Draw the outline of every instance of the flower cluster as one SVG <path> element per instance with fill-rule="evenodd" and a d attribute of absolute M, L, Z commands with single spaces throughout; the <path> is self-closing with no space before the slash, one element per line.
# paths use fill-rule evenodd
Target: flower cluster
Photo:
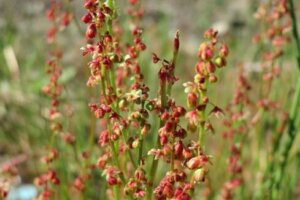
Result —
<path fill-rule="evenodd" d="M 146 108 L 150 108 L 152 104 L 148 99 L 149 88 L 144 84 L 138 59 L 141 52 L 145 50 L 146 46 L 142 40 L 142 30 L 139 25 L 140 18 L 142 17 L 143 11 L 139 6 L 138 1 L 130 1 L 131 6 L 128 12 L 132 17 L 132 29 L 131 27 L 132 42 L 126 45 L 120 44 L 120 36 L 121 28 L 117 25 L 115 20 L 116 12 L 114 1 L 108 1 L 104 2 L 90 0 L 85 2 L 84 8 L 89 12 L 83 16 L 81 20 L 88 25 L 86 31 L 86 36 L 89 40 L 95 39 L 82 48 L 83 55 L 91 55 L 93 59 L 89 62 L 90 76 L 87 85 L 92 87 L 100 83 L 101 91 L 99 102 L 89 104 L 90 110 L 94 113 L 96 118 L 100 119 L 104 125 L 98 139 L 98 143 L 102 148 L 102 153 L 97 162 L 97 166 L 102 169 L 108 185 L 118 188 L 122 185 L 127 195 L 140 197 L 144 194 L 143 190 L 146 181 L 139 176 L 130 173 L 126 178 L 121 159 L 122 155 L 127 155 L 131 162 L 131 167 L 135 167 L 135 174 L 141 174 L 136 171 L 138 170 L 142 171 L 143 159 L 143 140 L 150 129 L 150 125 L 147 121 L 149 114 Z M 132 153 L 133 148 L 138 152 L 136 161 Z M 131 132 L 133 129 L 138 131 Z M 119 195 L 115 193 L 115 197 Z"/>
<path fill-rule="evenodd" d="M 60 179 L 51 163 L 58 159 L 59 154 L 58 151 L 54 146 L 54 138 L 58 135 L 63 137 L 67 143 L 74 143 L 75 139 L 74 136 L 68 133 L 64 133 L 63 122 L 63 115 L 60 108 L 60 97 L 63 90 L 63 86 L 59 83 L 59 79 L 62 73 L 61 66 L 61 62 L 63 54 L 62 50 L 57 47 L 50 48 L 49 54 L 49 58 L 46 63 L 47 67 L 46 72 L 49 76 L 49 82 L 44 86 L 42 90 L 44 94 L 48 96 L 51 100 L 51 106 L 48 110 L 47 117 L 50 122 L 50 128 L 52 132 L 51 138 L 47 148 L 48 154 L 42 157 L 41 161 L 47 165 L 47 171 L 38 177 L 36 177 L 34 183 L 38 186 L 43 188 L 43 190 L 40 194 L 37 199 L 48 199 L 52 198 L 55 192 L 55 186 L 60 184 Z M 49 47 L 55 43 L 56 43 L 58 31 L 65 29 L 70 23 L 72 16 L 70 12 L 66 10 L 62 3 L 60 3 L 54 0 L 51 0 L 49 9 L 45 12 L 48 19 L 52 24 L 47 33 L 47 42 L 49 43 Z"/>
<path fill-rule="evenodd" d="M 213 131 L 214 129 L 212 125 L 206 116 L 206 112 L 208 105 L 212 105 L 213 109 L 209 113 L 218 116 L 224 112 L 212 103 L 207 96 L 208 84 L 214 83 L 218 80 L 215 74 L 215 70 L 222 68 L 226 65 L 226 58 L 229 52 L 228 47 L 224 44 L 218 45 L 217 35 L 217 31 L 210 29 L 205 32 L 204 36 L 207 40 L 207 42 L 202 43 L 199 48 L 198 55 L 199 59 L 195 66 L 196 75 L 194 77 L 194 82 L 188 82 L 184 83 L 185 91 L 187 94 L 187 104 L 190 110 L 186 115 L 188 122 L 188 130 L 191 132 L 195 132 L 198 128 L 199 134 L 199 145 L 204 145 L 203 142 L 204 134 L 205 130 L 209 130 Z"/>
<path fill-rule="evenodd" d="M 50 8 L 47 9 L 46 14 L 47 17 L 49 21 L 51 21 L 53 25 L 50 27 L 49 28 L 47 32 L 47 42 L 49 43 L 53 43 L 56 39 L 56 37 L 57 33 L 65 28 L 69 25 L 72 18 L 72 16 L 70 12 L 64 9 L 62 3 L 58 2 L 55 0 L 50 0 Z"/>
<path fill-rule="evenodd" d="M 249 114 L 248 108 L 253 104 L 249 98 L 249 91 L 251 90 L 251 86 L 241 70 L 239 77 L 238 75 L 238 80 L 231 104 L 228 105 L 226 109 L 226 113 L 228 117 L 223 121 L 224 125 L 227 129 L 227 130 L 223 132 L 223 137 L 228 140 L 229 144 L 229 153 L 227 170 L 230 174 L 230 179 L 224 183 L 221 193 L 222 199 L 227 200 L 234 199 L 234 190 L 241 186 L 244 180 L 242 175 L 243 169 L 243 165 L 241 156 L 243 148 L 245 142 L 245 138 L 250 128 L 248 123 L 249 119 Z"/>
<path fill-rule="evenodd" d="M 89 55 L 93 58 L 88 64 L 90 71 L 90 76 L 87 83 L 88 87 L 100 84 L 101 94 L 98 102 L 88 104 L 94 116 L 102 122 L 102 129 L 97 142 L 102 147 L 102 153 L 97 162 L 97 166 L 102 170 L 107 182 L 113 189 L 115 199 L 119 196 L 118 189 L 123 188 L 126 195 L 136 198 L 145 197 L 151 199 L 155 178 L 155 174 L 159 160 L 163 160 L 170 165 L 170 170 L 160 182 L 153 192 L 157 199 L 173 198 L 178 200 L 191 198 L 191 193 L 196 183 L 204 181 L 205 175 L 208 171 L 209 156 L 204 153 L 204 144 L 197 142 L 185 142 L 189 131 L 194 132 L 200 124 L 199 130 L 204 134 L 204 130 L 213 130 L 211 123 L 204 118 L 206 106 L 210 103 L 206 95 L 207 85 L 217 81 L 215 70 L 225 66 L 229 48 L 224 44 L 219 45 L 217 38 L 217 32 L 211 29 L 205 33 L 205 37 L 208 41 L 200 45 L 198 54 L 199 60 L 196 66 L 196 75 L 193 82 L 186 83 L 188 93 L 188 106 L 191 111 L 187 113 L 185 108 L 177 105 L 171 94 L 172 87 L 178 79 L 175 75 L 176 62 L 179 48 L 179 32 L 175 35 L 173 43 L 173 58 L 169 61 L 160 58 L 153 53 L 153 63 L 160 63 L 161 67 L 158 76 L 160 83 L 159 98 L 149 99 L 149 88 L 146 86 L 139 61 L 140 52 L 144 51 L 146 47 L 142 40 L 143 31 L 140 25 L 140 21 L 143 14 L 139 1 L 129 1 L 130 5 L 128 13 L 131 17 L 131 27 L 132 43 L 123 46 L 121 42 L 120 33 L 122 29 L 117 25 L 116 16 L 115 2 L 109 0 L 104 3 L 100 1 L 88 0 L 84 5 L 88 12 L 82 17 L 81 21 L 87 24 L 86 37 L 90 42 L 82 50 L 84 56 Z M 145 170 L 145 153 L 144 140 L 151 130 L 151 126 L 148 119 L 150 115 L 158 116 L 160 120 L 160 127 L 158 131 L 157 146 L 147 151 L 147 155 L 155 157 L 149 171 Z M 123 160 L 127 158 L 131 161 L 127 165 L 131 171 L 125 173 Z M 211 113 L 218 115 L 223 111 L 214 105 Z M 185 117 L 188 121 L 188 129 L 181 127 Z M 192 179 L 188 179 L 188 173 L 192 173 Z"/>
<path fill-rule="evenodd" d="M 269 82 L 268 85 L 270 85 L 273 79 L 279 76 L 280 72 L 280 66 L 278 60 L 283 56 L 284 52 L 284 46 L 290 42 L 290 36 L 288 35 L 290 28 L 290 16 L 287 3 L 288 4 L 287 0 L 277 0 L 269 3 L 270 5 L 262 3 L 258 9 L 254 16 L 257 20 L 261 21 L 262 24 L 264 24 L 265 28 L 262 32 L 258 34 L 253 37 L 253 43 L 260 43 L 264 50 L 262 54 L 262 61 L 263 59 L 262 68 L 264 73 L 263 77 L 262 77 L 264 81 Z M 269 87 L 265 90 L 268 91 Z"/>

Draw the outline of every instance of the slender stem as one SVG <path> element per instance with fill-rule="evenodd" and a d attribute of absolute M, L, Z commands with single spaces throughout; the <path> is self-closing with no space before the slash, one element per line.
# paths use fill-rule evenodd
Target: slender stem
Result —
<path fill-rule="evenodd" d="M 275 199 L 278 194 L 283 177 L 285 168 L 287 164 L 288 159 L 290 150 L 294 142 L 295 137 L 297 132 L 295 124 L 297 115 L 297 111 L 300 104 L 300 78 L 298 78 L 297 86 L 296 90 L 291 109 L 288 124 L 288 128 L 287 132 L 288 134 L 288 138 L 285 144 L 284 143 L 283 151 L 281 154 L 281 159 L 279 167 L 277 176 L 275 177 L 275 181 L 274 185 L 275 189 L 273 193 L 273 199 L 274 197 Z"/>
<path fill-rule="evenodd" d="M 289 115 L 288 125 L 287 130 L 288 136 L 287 140 L 284 144 L 283 148 L 283 152 L 281 154 L 281 160 L 279 166 L 279 168 L 276 174 L 274 185 L 274 189 L 272 194 L 272 198 L 275 199 L 278 197 L 279 189 L 280 191 L 280 186 L 284 176 L 284 172 L 286 167 L 289 155 L 290 150 L 294 142 L 296 135 L 297 132 L 295 123 L 297 118 L 297 113 L 300 103 L 300 77 L 298 77 L 298 79 L 294 96 L 291 108 Z M 297 29 L 297 23 L 293 1 L 294 0 L 289 0 L 288 2 L 289 4 L 290 12 L 292 20 L 292 24 L 293 36 L 296 44 L 298 69 L 300 69 L 300 42 L 299 35 Z"/>
<path fill-rule="evenodd" d="M 130 149 L 128 149 L 127 152 L 128 157 L 132 163 L 133 167 L 136 168 L 137 168 L 137 165 L 134 160 L 132 153 Z M 124 130 L 124 132 L 122 134 L 124 141 L 127 141 L 127 137 L 128 139 L 127 134 L 127 130 Z"/>
<path fill-rule="evenodd" d="M 139 139 L 139 148 L 138 161 L 138 165 L 141 163 L 142 159 L 143 152 L 143 148 L 144 138 L 143 140 L 144 136 L 142 134 L 141 130 L 140 132 Z M 144 109 L 145 102 L 143 101 L 142 100 L 141 107 L 142 112 Z M 140 126 L 141 126 L 143 125 L 141 123 Z M 142 127 L 141 128 L 142 131 Z"/>
<path fill-rule="evenodd" d="M 107 30 L 111 35 L 112 33 L 112 21 L 115 10 L 114 8 L 114 4 L 113 0 L 107 0 L 106 2 L 107 6 L 111 9 L 113 13 L 111 17 L 107 22 Z"/>
<path fill-rule="evenodd" d="M 204 143 L 205 135 L 205 119 L 206 121 L 205 117 L 206 117 L 205 115 L 206 109 L 203 109 L 203 110 L 199 112 L 199 114 L 201 118 L 202 121 L 200 125 L 199 132 L 199 139 L 198 137 L 200 147 L 203 148 L 205 144 L 204 145 L 205 141 Z M 203 90 L 200 91 L 200 95 L 199 99 L 202 104 L 204 102 L 202 102 L 204 97 L 206 97 L 207 90 L 206 92 L 207 87 L 207 83 L 206 81 L 203 85 Z"/>
<path fill-rule="evenodd" d="M 157 169 L 159 161 L 158 159 L 154 159 L 153 157 L 152 164 L 150 170 L 149 176 L 148 178 L 149 180 L 147 188 L 147 195 L 146 199 L 149 200 L 153 199 L 152 198 L 153 182 L 155 180 L 155 176 Z M 162 81 L 161 86 L 161 105 L 163 109 L 165 109 L 167 102 L 167 95 L 166 86 L 167 86 L 165 81 Z M 159 137 L 157 137 L 157 140 L 156 147 L 160 147 Z M 164 123 L 161 119 L 160 121 L 160 127 L 163 127 L 164 125 Z"/>

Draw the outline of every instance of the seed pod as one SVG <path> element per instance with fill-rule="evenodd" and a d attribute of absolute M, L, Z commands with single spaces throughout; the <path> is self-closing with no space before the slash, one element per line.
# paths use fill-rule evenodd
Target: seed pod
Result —
<path fill-rule="evenodd" d="M 227 45 L 226 44 L 222 44 L 220 48 L 219 55 L 219 56 L 223 58 L 228 56 L 229 50 Z"/>
<path fill-rule="evenodd" d="M 196 107 L 198 102 L 198 98 L 196 94 L 194 92 L 190 92 L 187 97 L 187 103 L 189 108 L 191 108 Z"/>
<path fill-rule="evenodd" d="M 217 57 L 214 62 L 215 62 L 216 66 L 219 68 L 221 68 L 225 66 L 226 64 L 226 60 L 225 59 L 221 57 Z"/>
<path fill-rule="evenodd" d="M 206 69 L 208 73 L 214 73 L 215 71 L 215 67 L 214 63 L 210 61 L 211 62 L 207 62 L 205 65 Z"/>
<path fill-rule="evenodd" d="M 88 13 L 84 15 L 81 19 L 82 22 L 86 23 L 86 24 L 91 22 L 93 18 L 92 17 L 90 13 Z"/>
<path fill-rule="evenodd" d="M 210 74 L 209 78 L 209 82 L 212 83 L 218 82 L 216 81 L 218 80 L 217 77 L 214 75 L 216 74 Z"/>
<path fill-rule="evenodd" d="M 182 155 L 183 149 L 184 147 L 182 141 L 181 140 L 177 142 L 176 142 L 174 146 L 174 153 L 176 157 L 180 158 Z"/>
<path fill-rule="evenodd" d="M 93 24 L 88 25 L 86 32 L 86 37 L 90 39 L 94 38 L 96 36 L 97 32 L 96 24 L 92 23 Z"/>
<path fill-rule="evenodd" d="M 184 148 L 182 153 L 183 153 L 184 158 L 186 159 L 190 159 L 193 155 L 192 151 L 190 149 L 186 148 Z"/>
<path fill-rule="evenodd" d="M 200 156 L 196 156 L 198 157 L 194 157 L 190 159 L 187 163 L 187 167 L 190 169 L 196 169 L 202 166 L 202 161 L 200 160 L 202 160 Z"/>
<path fill-rule="evenodd" d="M 201 169 L 197 169 L 194 173 L 194 180 L 197 182 L 204 182 L 206 173 L 207 173 L 205 169 L 203 168 L 199 168 Z"/>

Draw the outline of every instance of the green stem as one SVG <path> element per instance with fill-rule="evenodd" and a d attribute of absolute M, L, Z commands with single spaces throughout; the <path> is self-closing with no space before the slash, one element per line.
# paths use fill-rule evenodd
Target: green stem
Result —
<path fill-rule="evenodd" d="M 275 189 L 272 195 L 274 200 L 278 194 L 282 180 L 284 175 L 284 171 L 287 164 L 288 159 L 290 150 L 294 142 L 296 134 L 297 133 L 295 123 L 297 115 L 297 111 L 300 104 L 300 78 L 298 78 L 296 91 L 295 94 L 292 105 L 289 118 L 288 125 L 288 131 L 287 129 L 288 136 L 287 140 L 284 145 L 283 147 L 283 151 L 281 154 L 281 160 L 280 162 L 278 171 L 276 175 L 275 180 L 274 187 Z"/>
<path fill-rule="evenodd" d="M 151 200 L 152 199 L 153 183 L 155 179 L 155 176 L 159 162 L 159 159 L 155 159 L 153 158 L 148 179 L 147 194 L 146 198 L 147 200 Z M 167 86 L 165 81 L 164 80 L 161 84 L 161 106 L 164 110 L 166 108 L 167 102 L 167 95 L 166 86 Z M 158 148 L 160 147 L 159 136 L 157 136 L 156 148 Z M 160 121 L 160 127 L 163 127 L 164 125 L 164 123 L 161 119 Z"/>
<path fill-rule="evenodd" d="M 200 110 L 199 114 L 202 121 L 200 125 L 199 132 L 199 139 L 198 137 L 200 147 L 203 148 L 205 144 L 204 145 L 205 141 L 204 143 L 205 135 L 205 123 L 206 117 L 205 115 L 206 109 L 205 109 L 201 111 Z M 203 90 L 200 91 L 200 97 L 199 101 L 202 103 L 203 103 L 202 100 L 203 100 L 205 96 L 206 98 L 207 88 L 207 83 L 206 81 L 203 85 Z"/>
<path fill-rule="evenodd" d="M 132 153 L 130 149 L 128 149 L 127 152 L 128 157 L 132 163 L 133 166 L 136 170 L 137 166 L 137 165 L 134 160 Z M 124 141 L 127 141 L 128 139 L 127 134 L 128 136 L 127 131 L 128 130 L 124 130 L 124 132 L 122 134 Z"/>
<path fill-rule="evenodd" d="M 141 163 L 143 151 L 143 145 L 144 141 L 143 137 L 145 137 L 141 134 L 143 133 L 140 131 L 139 140 L 139 150 L 138 161 L 138 165 Z M 141 110 L 144 110 L 144 107 L 145 103 L 146 102 L 142 101 L 141 106 Z M 141 123 L 140 126 L 141 126 L 143 125 Z M 142 127 L 141 128 L 142 131 Z"/>
<path fill-rule="evenodd" d="M 114 1 L 112 0 L 107 0 L 106 3 L 107 5 L 112 11 L 113 12 L 111 17 L 108 19 L 107 24 L 107 30 L 111 35 L 113 31 L 112 30 L 112 21 L 115 10 L 114 8 L 115 4 L 114 6 Z"/>

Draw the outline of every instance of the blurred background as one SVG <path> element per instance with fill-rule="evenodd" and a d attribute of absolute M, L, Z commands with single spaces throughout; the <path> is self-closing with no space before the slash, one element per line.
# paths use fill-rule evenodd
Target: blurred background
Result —
<path fill-rule="evenodd" d="M 46 31 L 50 25 L 45 16 L 45 12 L 49 5 L 47 1 L 35 0 L 0 0 L 0 166 L 13 159 L 18 157 L 21 161 L 18 167 L 20 177 L 18 183 L 31 184 L 34 178 L 39 172 L 38 162 L 48 138 L 44 136 L 50 132 L 48 122 L 45 116 L 45 109 L 49 107 L 51 101 L 41 93 L 41 88 L 49 81 L 45 73 L 45 61 L 48 55 L 46 40 Z M 178 66 L 176 72 L 181 79 L 175 86 L 174 93 L 181 104 L 185 104 L 185 97 L 182 84 L 193 77 L 197 51 L 204 30 L 212 27 L 218 30 L 222 40 L 229 44 L 231 52 L 227 69 L 222 71 L 219 75 L 220 81 L 212 90 L 211 94 L 216 104 L 224 107 L 231 99 L 240 65 L 243 65 L 251 80 L 258 80 L 259 62 L 256 56 L 257 46 L 251 44 L 251 37 L 260 30 L 253 16 L 258 6 L 259 0 L 179 0 L 144 0 L 145 15 L 143 19 L 144 37 L 147 49 L 140 59 L 144 60 L 142 68 L 147 73 L 146 82 L 150 85 L 153 97 L 157 92 L 156 78 L 158 67 L 151 64 L 151 53 L 155 52 L 162 58 L 170 59 L 172 55 L 172 39 L 176 31 L 179 30 L 181 43 Z M 90 112 L 87 106 L 91 99 L 97 98 L 96 91 L 86 90 L 86 81 L 88 77 L 86 73 L 86 61 L 81 55 L 80 47 L 85 45 L 85 39 L 80 34 L 76 26 L 73 22 L 70 27 L 59 34 L 59 42 L 64 52 L 60 82 L 65 86 L 62 98 L 65 114 L 72 113 L 66 124 L 70 132 L 75 132 L 80 146 L 84 149 L 90 121 Z M 285 89 L 280 97 L 284 101 L 289 98 L 292 91 L 291 87 L 295 82 L 295 67 L 291 65 L 289 60 L 294 56 L 293 45 L 286 49 L 287 54 L 283 61 L 285 63 L 279 87 Z M 81 0 L 73 0 L 72 5 L 76 18 L 80 19 L 84 12 Z M 119 15 L 123 16 L 126 12 L 127 0 L 117 0 Z M 221 136 L 216 134 L 212 139 L 212 146 L 218 146 L 221 142 Z M 216 171 L 215 177 L 222 176 L 223 171 Z M 84 30 L 85 25 L 80 23 L 81 29 Z M 126 23 L 121 24 L 126 30 Z M 216 154 L 213 149 L 210 154 Z M 255 177 L 257 173 L 249 176 Z M 284 106 L 288 107 L 287 102 Z"/>

